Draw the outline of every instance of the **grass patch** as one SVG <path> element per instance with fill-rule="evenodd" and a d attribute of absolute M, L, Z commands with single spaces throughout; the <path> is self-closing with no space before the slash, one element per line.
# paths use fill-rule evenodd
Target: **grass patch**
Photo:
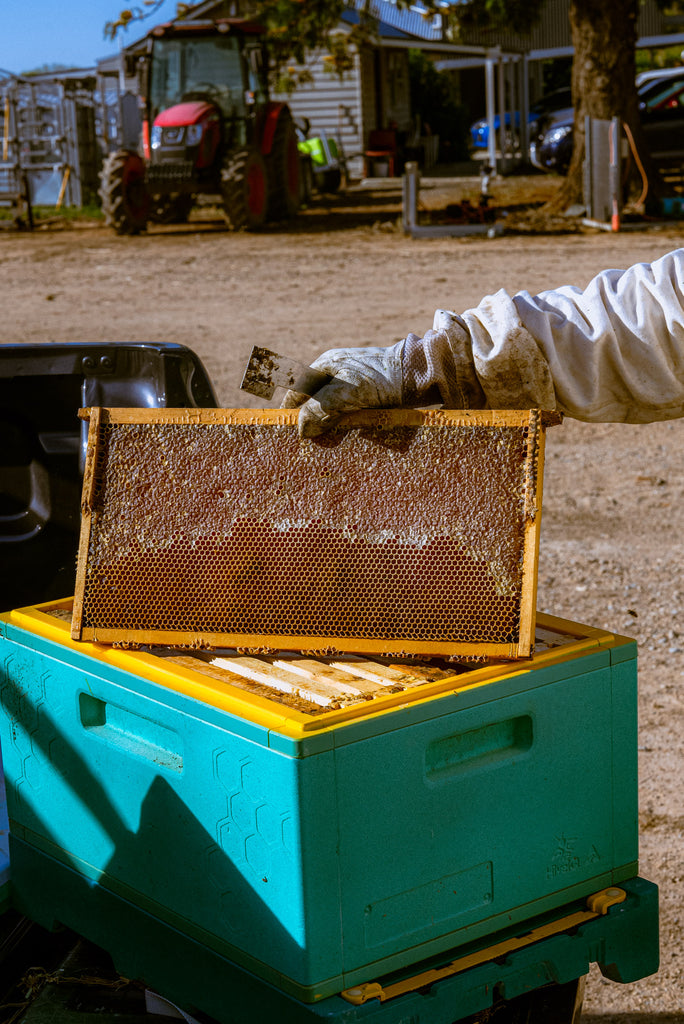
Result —
<path fill-rule="evenodd" d="M 62 207 L 58 209 L 53 206 L 35 205 L 32 209 L 34 225 L 38 226 L 42 223 L 54 222 L 73 223 L 99 221 L 103 221 L 104 217 L 100 206 L 94 203 L 80 207 Z M 7 208 L 0 208 L 0 221 L 14 221 L 14 210 Z M 21 216 L 22 221 L 26 221 L 25 211 Z"/>

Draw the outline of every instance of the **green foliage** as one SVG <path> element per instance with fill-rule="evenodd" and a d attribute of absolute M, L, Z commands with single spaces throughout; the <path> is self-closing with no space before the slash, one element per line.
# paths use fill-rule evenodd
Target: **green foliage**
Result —
<path fill-rule="evenodd" d="M 313 75 L 307 66 L 302 66 L 287 65 L 274 70 L 270 83 L 275 93 L 287 95 L 290 95 L 300 86 L 314 81 Z"/>
<path fill-rule="evenodd" d="M 493 28 L 507 27 L 516 32 L 524 32 L 530 29 L 538 19 L 547 0 L 463 0 L 453 10 L 457 23 L 464 27 Z"/>
<path fill-rule="evenodd" d="M 542 94 L 545 95 L 559 89 L 570 87 L 572 78 L 572 57 L 566 57 L 564 58 L 556 58 L 548 60 L 542 62 Z"/>
<path fill-rule="evenodd" d="M 636 51 L 636 67 L 637 73 L 654 69 L 677 67 L 682 65 L 682 56 L 683 48 L 681 44 L 677 46 L 655 49 L 640 49 Z"/>
<path fill-rule="evenodd" d="M 255 13 L 257 18 L 266 28 L 268 32 L 269 49 L 276 64 L 280 65 L 292 57 L 300 63 L 304 63 L 307 52 L 327 42 L 328 37 L 335 31 L 345 6 L 343 0 L 255 0 Z"/>
<path fill-rule="evenodd" d="M 135 6 L 123 9 L 115 20 L 106 22 L 104 29 L 104 35 L 106 39 L 113 41 L 122 29 L 127 29 L 130 24 L 148 19 L 157 13 L 165 0 L 142 0 L 142 6 Z M 178 4 L 176 13 L 178 17 L 182 13 L 181 8 L 188 10 L 188 4 Z"/>
<path fill-rule="evenodd" d="M 673 17 L 680 17 L 684 15 L 684 0 L 655 0 L 657 6 L 666 16 Z"/>
<path fill-rule="evenodd" d="M 329 55 L 326 59 L 329 70 L 341 76 L 352 67 L 355 52 L 365 41 L 373 39 L 376 20 L 370 12 L 371 0 L 366 0 L 358 11 L 358 24 L 351 25 L 348 32 L 342 33 L 338 30 L 340 18 L 349 5 L 343 0 L 250 0 L 249 15 L 262 24 L 266 30 L 271 63 L 280 77 L 278 84 L 279 91 L 290 91 L 306 77 L 306 73 L 293 67 L 292 61 L 304 66 L 308 54 L 317 49 L 325 49 Z M 114 40 L 120 32 L 147 21 L 157 14 L 165 0 L 142 0 L 142 5 L 123 9 L 116 19 L 105 24 L 104 33 L 107 39 Z M 176 16 L 181 18 L 192 5 L 177 3 Z M 411 0 L 396 0 L 398 7 L 408 7 Z M 427 0 L 430 7 L 437 0 Z"/>
<path fill-rule="evenodd" d="M 276 89 L 280 92 L 290 92 L 310 78 L 306 68 L 307 55 L 318 49 L 327 50 L 326 69 L 340 76 L 352 68 L 355 53 L 364 43 L 374 39 L 376 20 L 371 11 L 371 0 L 366 0 L 355 10 L 359 21 L 342 34 L 338 29 L 340 18 L 349 5 L 343 0 L 251 0 L 248 7 L 250 15 L 265 27 Z M 456 24 L 489 27 L 505 25 L 519 32 L 528 29 L 537 19 L 547 0 L 462 0 L 449 11 Z M 105 37 L 112 40 L 121 32 L 150 19 L 159 12 L 164 0 L 142 0 L 141 4 L 123 9 L 116 19 L 105 25 Z M 453 99 L 448 117 L 452 126 L 464 119 Z M 426 13 L 444 12 L 436 0 L 426 0 Z M 177 3 L 176 16 L 181 18 L 192 5 Z M 396 0 L 398 7 L 409 7 L 411 0 Z M 457 135 L 461 128 L 451 128 L 450 136 Z"/>
<path fill-rule="evenodd" d="M 457 102 L 451 78 L 446 72 L 440 72 L 422 50 L 409 50 L 409 73 L 411 104 L 412 113 L 420 117 L 423 130 L 427 127 L 440 138 L 440 158 L 447 161 L 456 161 L 468 159 L 467 126 L 464 108 Z"/>

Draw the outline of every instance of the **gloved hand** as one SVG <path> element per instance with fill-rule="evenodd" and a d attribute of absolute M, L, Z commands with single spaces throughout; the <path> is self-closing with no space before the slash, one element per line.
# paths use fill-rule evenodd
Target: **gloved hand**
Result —
<path fill-rule="evenodd" d="M 315 437 L 334 427 L 344 413 L 370 408 L 390 408 L 402 405 L 402 372 L 401 355 L 405 342 L 401 342 L 388 348 L 377 347 L 332 349 L 324 353 L 311 364 L 313 368 L 330 374 L 336 378 L 307 400 L 298 392 L 289 391 L 282 402 L 282 407 L 293 408 L 303 404 L 299 417 L 299 432 L 302 437 Z"/>
<path fill-rule="evenodd" d="M 338 378 L 321 388 L 311 399 L 291 391 L 287 393 L 281 406 L 291 408 L 302 406 L 299 417 L 299 432 L 302 437 L 315 437 L 334 427 L 343 414 L 362 409 L 441 404 L 448 408 L 482 408 L 486 403 L 473 363 L 469 334 L 461 318 L 447 311 L 439 310 L 435 313 L 433 330 L 427 332 L 423 339 L 411 333 L 402 341 L 388 348 L 377 347 L 333 349 L 317 358 L 311 365 Z"/>

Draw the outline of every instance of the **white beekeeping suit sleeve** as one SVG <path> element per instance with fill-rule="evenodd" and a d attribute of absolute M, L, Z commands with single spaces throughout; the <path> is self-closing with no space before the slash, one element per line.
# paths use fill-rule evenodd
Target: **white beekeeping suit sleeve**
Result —
<path fill-rule="evenodd" d="M 684 416 L 684 249 L 679 249 L 650 264 L 638 264 L 625 271 L 607 270 L 596 276 L 585 289 L 562 287 L 533 296 L 523 291 L 511 297 L 504 290 L 482 300 L 476 308 L 464 312 L 461 319 L 470 337 L 474 366 L 489 408 L 531 407 L 554 408 L 581 420 L 641 422 Z"/>
<path fill-rule="evenodd" d="M 679 249 L 650 264 L 638 264 L 625 271 L 607 270 L 597 275 L 584 290 L 566 285 L 534 296 L 524 291 L 512 296 L 502 289 L 460 315 L 438 309 L 432 329 L 421 338 L 412 333 L 393 347 L 335 349 L 323 354 L 312 364 L 335 378 L 302 406 L 299 420 L 301 433 L 312 437 L 335 425 L 342 413 L 362 408 L 442 403 L 446 408 L 541 409 L 557 410 L 578 420 L 640 422 L 669 419 L 684 415 L 684 249 Z M 304 397 L 289 393 L 284 404 L 294 406 L 304 402 Z"/>

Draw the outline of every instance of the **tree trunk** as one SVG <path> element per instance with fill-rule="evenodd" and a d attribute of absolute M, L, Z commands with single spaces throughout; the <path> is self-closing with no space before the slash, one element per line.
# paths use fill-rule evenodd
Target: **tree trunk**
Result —
<path fill-rule="evenodd" d="M 546 206 L 550 211 L 561 211 L 573 204 L 582 202 L 583 186 L 583 164 L 585 148 L 585 115 L 608 120 L 617 116 L 630 128 L 640 157 L 650 179 L 657 179 L 644 145 L 639 116 L 635 80 L 636 71 L 635 54 L 639 0 L 570 0 L 569 14 L 574 52 L 572 71 L 572 90 L 574 109 L 573 153 L 567 176 L 559 191 Z"/>

